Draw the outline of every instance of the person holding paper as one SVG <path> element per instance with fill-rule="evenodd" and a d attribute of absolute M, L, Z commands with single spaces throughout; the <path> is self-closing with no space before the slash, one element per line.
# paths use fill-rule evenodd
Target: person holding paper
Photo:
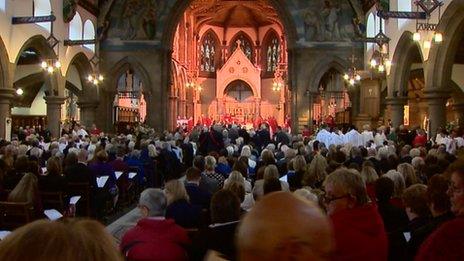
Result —
<path fill-rule="evenodd" d="M 61 162 L 60 158 L 53 156 L 47 162 L 47 174 L 45 175 L 39 176 L 38 183 L 40 191 L 53 192 L 63 192 L 65 195 L 67 192 L 67 182 L 64 176 L 62 175 Z"/>

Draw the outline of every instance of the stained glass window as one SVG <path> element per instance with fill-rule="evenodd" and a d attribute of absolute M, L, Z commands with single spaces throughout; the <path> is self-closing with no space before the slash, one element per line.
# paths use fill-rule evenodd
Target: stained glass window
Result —
<path fill-rule="evenodd" d="M 277 68 L 280 61 L 280 55 L 281 49 L 279 41 L 277 37 L 273 37 L 271 41 L 268 43 L 266 53 L 266 71 L 269 72 L 274 72 Z"/>
<path fill-rule="evenodd" d="M 241 50 L 242 50 L 249 60 L 253 62 L 253 46 L 251 42 L 248 37 L 247 37 L 242 33 L 235 38 L 234 39 L 231 44 L 232 44 L 231 54 L 236 50 L 238 43 L 239 40 L 240 42 Z"/>
<path fill-rule="evenodd" d="M 216 67 L 215 60 L 217 50 L 216 49 L 216 42 L 211 32 L 205 36 L 202 43 L 200 47 L 200 55 L 201 59 L 200 70 L 203 72 L 214 72 L 216 71 Z"/>

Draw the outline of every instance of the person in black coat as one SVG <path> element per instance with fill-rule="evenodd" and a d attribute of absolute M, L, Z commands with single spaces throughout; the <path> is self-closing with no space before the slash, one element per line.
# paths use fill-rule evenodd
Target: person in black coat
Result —
<path fill-rule="evenodd" d="M 195 228 L 199 226 L 199 223 L 201 211 L 201 206 L 194 205 L 190 204 L 188 195 L 183 184 L 180 180 L 176 179 L 167 182 L 165 186 L 165 192 L 167 200 L 167 205 L 165 217 L 168 218 L 174 219 L 177 225 L 181 226 L 185 228 Z"/>
<path fill-rule="evenodd" d="M 195 167 L 192 167 L 186 170 L 186 177 L 185 188 L 190 199 L 190 203 L 194 205 L 198 205 L 205 209 L 208 209 L 210 205 L 211 193 L 204 189 L 200 187 L 201 179 L 201 173 L 199 169 Z"/>
<path fill-rule="evenodd" d="M 217 252 L 228 260 L 236 260 L 237 254 L 235 240 L 235 233 L 239 220 L 241 211 L 240 206 L 240 202 L 237 196 L 233 192 L 223 189 L 214 194 L 211 203 L 211 219 L 213 224 L 208 227 L 208 228 L 200 230 L 197 235 L 193 238 L 192 243 L 191 254 L 192 260 L 202 260 L 209 249 Z"/>
<path fill-rule="evenodd" d="M 406 241 L 403 234 L 403 230 L 408 224 L 408 218 L 404 210 L 391 204 L 390 200 L 393 194 L 394 188 L 394 184 L 392 180 L 386 177 L 381 177 L 375 181 L 375 191 L 379 213 L 383 220 L 385 229 L 386 230 L 389 242 L 389 260 L 404 260 L 406 257 Z"/>
<path fill-rule="evenodd" d="M 88 183 L 89 187 L 93 187 L 97 184 L 93 184 L 96 182 L 91 169 L 87 165 L 87 159 L 88 151 L 81 149 L 78 155 L 71 153 L 66 156 L 66 165 L 63 172 L 68 183 Z"/>

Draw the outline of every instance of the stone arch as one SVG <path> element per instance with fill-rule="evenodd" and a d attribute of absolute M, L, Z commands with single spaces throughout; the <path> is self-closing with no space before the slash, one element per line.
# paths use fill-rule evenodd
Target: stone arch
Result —
<path fill-rule="evenodd" d="M 450 85 L 452 71 L 452 67 L 454 63 L 455 55 L 459 47 L 461 40 L 464 36 L 464 0 L 453 0 L 448 6 L 442 16 L 436 30 L 438 32 L 442 32 L 445 37 L 442 43 L 438 44 L 433 44 L 429 53 L 425 75 L 426 90 L 438 90 L 444 92 L 446 92 Z"/>
<path fill-rule="evenodd" d="M 309 85 L 307 88 L 308 92 L 314 93 L 318 91 L 318 87 L 321 80 L 325 73 L 331 69 L 332 68 L 336 70 L 342 74 L 346 69 L 350 66 L 347 60 L 344 60 L 339 57 L 335 56 L 325 59 L 325 63 L 322 64 L 316 67 L 312 73 L 310 74 Z"/>
<path fill-rule="evenodd" d="M 238 81 L 242 81 L 246 83 L 251 89 L 253 93 L 253 96 L 260 98 L 261 96 L 260 92 L 257 89 L 251 81 L 245 77 L 241 76 L 235 76 L 230 78 L 229 77 L 226 81 L 225 80 L 221 86 L 218 86 L 217 95 L 218 98 L 220 98 L 224 97 L 227 87 L 233 82 Z"/>
<path fill-rule="evenodd" d="M 86 80 L 87 76 L 92 72 L 92 67 L 87 57 L 83 52 L 79 52 L 72 58 L 69 64 L 68 69 L 66 72 L 65 77 L 67 79 L 70 67 L 72 65 L 76 66 L 81 82 L 82 87 L 82 91 L 75 93 L 78 95 L 79 99 L 83 99 L 87 101 L 98 101 L 98 96 L 96 90 L 96 88 L 92 88 L 91 84 Z"/>
<path fill-rule="evenodd" d="M 114 88 L 118 84 L 119 76 L 127 70 L 132 69 L 141 79 L 145 88 L 143 92 L 145 96 L 145 94 L 150 94 L 152 90 L 148 88 L 151 84 L 150 78 L 147 71 L 145 69 L 135 58 L 131 57 L 125 57 L 112 66 L 112 69 L 110 69 L 109 75 L 112 75 L 111 80 L 110 78 L 109 84 L 106 84 L 106 91 L 111 92 L 117 92 Z"/>
<path fill-rule="evenodd" d="M 9 88 L 11 88 L 10 83 L 10 73 L 9 60 L 8 53 L 5 46 L 2 38 L 0 37 L 0 84 L 0 89 Z"/>
<path fill-rule="evenodd" d="M 393 97 L 402 96 L 402 93 L 407 90 L 407 84 L 409 76 L 411 66 L 413 62 L 414 57 L 418 51 L 420 58 L 422 64 L 423 62 L 423 55 L 420 48 L 419 44 L 412 40 L 412 33 L 408 31 L 405 31 L 400 38 L 396 46 L 394 56 L 393 54 L 392 64 L 389 77 L 387 77 L 388 81 L 387 92 L 389 97 Z"/>

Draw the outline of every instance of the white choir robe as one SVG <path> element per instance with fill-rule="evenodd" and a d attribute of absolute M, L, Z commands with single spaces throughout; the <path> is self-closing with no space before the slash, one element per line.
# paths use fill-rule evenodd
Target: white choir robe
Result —
<path fill-rule="evenodd" d="M 356 130 L 352 129 L 343 136 L 344 144 L 350 144 L 355 147 L 359 146 L 360 144 L 360 140 L 359 142 L 360 135 Z"/>
<path fill-rule="evenodd" d="M 316 139 L 317 140 L 320 142 L 324 143 L 327 148 L 332 144 L 331 141 L 331 134 L 327 130 L 323 129 L 317 134 Z"/>
<path fill-rule="evenodd" d="M 377 133 L 375 136 L 374 141 L 376 146 L 383 146 L 383 144 L 386 139 L 386 137 L 384 133 Z"/>
<path fill-rule="evenodd" d="M 366 131 L 366 130 L 361 133 L 362 137 L 362 142 L 363 142 L 362 146 L 366 147 L 367 142 L 371 141 L 371 140 L 373 141 L 374 140 L 373 133 L 370 131 Z"/>
<path fill-rule="evenodd" d="M 464 138 L 460 137 L 456 137 L 455 140 L 456 138 L 458 148 L 463 147 L 464 147 Z"/>
<path fill-rule="evenodd" d="M 337 146 L 338 145 L 342 145 L 343 143 L 343 137 L 339 136 L 341 135 L 335 132 L 332 132 L 331 135 L 331 143 Z"/>

